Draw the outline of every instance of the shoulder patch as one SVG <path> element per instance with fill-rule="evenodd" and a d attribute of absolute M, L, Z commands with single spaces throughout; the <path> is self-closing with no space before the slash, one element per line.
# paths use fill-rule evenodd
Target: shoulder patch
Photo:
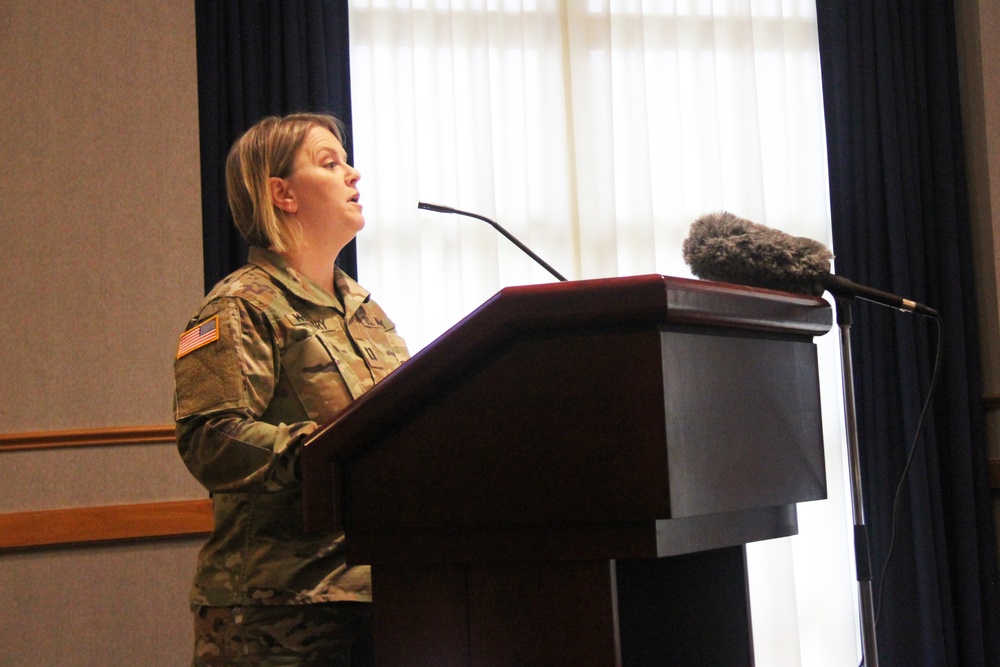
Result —
<path fill-rule="evenodd" d="M 179 359 L 188 353 L 194 350 L 219 340 L 219 330 L 218 315 L 217 315 L 194 327 L 183 333 L 180 337 L 176 358 Z"/>

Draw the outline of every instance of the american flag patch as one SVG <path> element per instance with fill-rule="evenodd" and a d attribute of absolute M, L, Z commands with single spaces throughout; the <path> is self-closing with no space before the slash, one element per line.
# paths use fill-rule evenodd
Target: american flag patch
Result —
<path fill-rule="evenodd" d="M 218 316 L 214 316 L 201 324 L 183 333 L 180 338 L 177 354 L 178 359 L 182 357 L 186 354 L 196 349 L 218 340 L 219 336 Z"/>

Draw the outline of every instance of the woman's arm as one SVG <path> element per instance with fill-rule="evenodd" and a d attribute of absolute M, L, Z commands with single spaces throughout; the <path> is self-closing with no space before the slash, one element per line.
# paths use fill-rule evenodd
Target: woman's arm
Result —
<path fill-rule="evenodd" d="M 237 298 L 227 297 L 210 302 L 190 325 L 187 346 L 193 339 L 197 347 L 187 350 L 183 345 L 175 362 L 175 412 L 178 448 L 182 458 L 193 475 L 212 493 L 275 492 L 299 483 L 299 448 L 304 438 L 318 426 L 312 421 L 273 424 L 259 420 L 272 402 L 280 371 L 278 346 L 272 326 L 264 314 Z"/>

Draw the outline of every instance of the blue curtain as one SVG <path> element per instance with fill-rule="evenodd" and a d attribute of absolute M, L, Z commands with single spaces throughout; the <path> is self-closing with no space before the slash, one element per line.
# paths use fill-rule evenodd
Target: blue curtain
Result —
<path fill-rule="evenodd" d="M 332 113 L 343 121 L 349 131 L 345 147 L 349 157 L 353 154 L 350 138 L 351 114 L 349 64 L 348 6 L 346 0 L 195 0 L 196 21 L 205 288 L 206 292 L 220 279 L 246 262 L 247 248 L 232 223 L 225 196 L 224 163 L 230 146 L 248 127 L 264 116 L 303 111 Z M 353 276 L 357 276 L 355 243 L 350 243 L 341 254 L 337 263 Z"/>
<path fill-rule="evenodd" d="M 894 496 L 929 384 L 936 339 L 929 321 L 858 301 L 853 306 L 852 341 L 866 517 L 872 545 L 875 590 L 884 589 L 877 633 L 881 665 L 974 667 L 1000 665 L 1000 642 L 996 547 L 986 465 L 984 418 L 958 85 L 955 27 L 952 0 L 817 0 L 828 147 L 835 264 L 840 275 L 928 304 L 940 312 L 944 321 L 942 376 L 901 499 L 895 548 L 883 578 L 881 574 L 891 539 Z"/>

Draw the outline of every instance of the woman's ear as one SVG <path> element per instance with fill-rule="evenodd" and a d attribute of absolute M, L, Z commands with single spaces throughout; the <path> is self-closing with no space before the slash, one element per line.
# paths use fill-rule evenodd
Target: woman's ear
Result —
<path fill-rule="evenodd" d="M 272 204 L 286 213 L 295 213 L 297 210 L 297 201 L 290 189 L 287 180 L 279 177 L 269 177 L 268 184 Z"/>

